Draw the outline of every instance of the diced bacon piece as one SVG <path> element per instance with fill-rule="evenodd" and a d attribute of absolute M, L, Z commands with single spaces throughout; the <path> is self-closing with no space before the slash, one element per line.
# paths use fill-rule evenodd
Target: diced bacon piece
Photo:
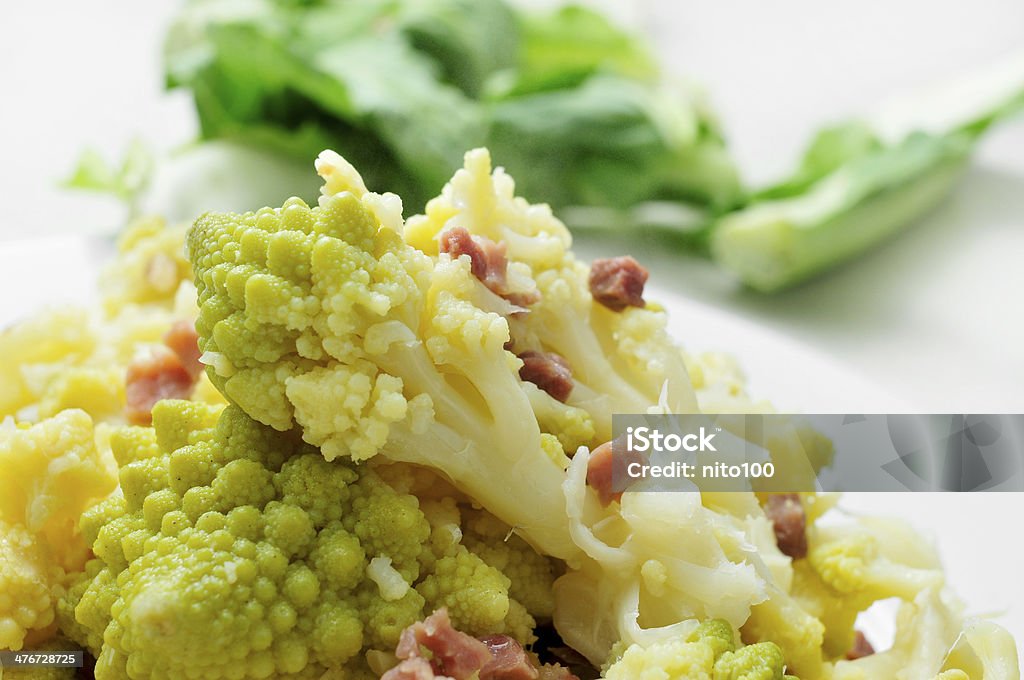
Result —
<path fill-rule="evenodd" d="M 588 485 L 595 489 L 602 505 L 607 507 L 613 500 L 617 501 L 621 499 L 621 493 L 612 492 L 614 458 L 612 441 L 609 441 L 597 447 L 591 452 L 588 462 L 586 481 Z"/>
<path fill-rule="evenodd" d="M 621 311 L 630 306 L 644 308 L 643 292 L 648 276 L 648 271 L 629 255 L 612 258 L 599 259 L 592 262 L 589 278 L 589 288 L 594 300 L 614 311 Z"/>
<path fill-rule="evenodd" d="M 620 501 L 623 490 L 615 490 L 614 484 L 615 477 L 626 480 L 626 467 L 632 462 L 645 462 L 641 453 L 626 449 L 625 441 L 620 443 L 621 450 L 616 451 L 615 439 L 597 447 L 591 452 L 588 462 L 586 481 L 588 485 L 595 489 L 603 506 L 607 506 L 613 501 Z"/>
<path fill-rule="evenodd" d="M 558 354 L 547 352 L 539 352 L 530 350 L 517 355 L 524 362 L 519 371 L 520 379 L 532 383 L 559 401 L 564 403 L 570 395 L 574 385 L 571 371 L 565 359 Z"/>
<path fill-rule="evenodd" d="M 769 495 L 764 507 L 765 513 L 772 522 L 777 544 L 782 553 L 793 558 L 800 558 L 805 556 L 807 552 L 806 525 L 806 516 L 798 493 L 779 493 Z"/>
<path fill-rule="evenodd" d="M 498 243 L 482 237 L 473 237 L 465 227 L 452 227 L 441 234 L 439 244 L 440 252 L 450 254 L 454 259 L 466 254 L 470 260 L 472 274 L 490 289 L 499 294 L 506 284 L 507 261 L 506 256 L 506 247 L 504 243 Z"/>
<path fill-rule="evenodd" d="M 126 379 L 126 418 L 130 423 L 138 425 L 148 425 L 151 421 L 151 412 L 154 405 L 162 399 L 187 399 L 191 394 L 194 384 L 194 378 L 182 364 L 177 355 L 168 350 L 162 350 L 144 358 L 134 360 L 128 367 Z"/>
<path fill-rule="evenodd" d="M 504 298 L 514 305 L 526 308 L 540 299 L 539 292 L 535 290 L 514 292 L 510 290 L 507 277 L 508 262 L 506 255 L 506 243 L 496 242 L 481 236 L 473 236 L 465 227 L 453 227 L 442 233 L 439 242 L 439 250 L 455 258 L 466 254 L 470 260 L 472 274 L 494 293 Z"/>
<path fill-rule="evenodd" d="M 399 664 L 385 673 L 380 680 L 579 680 L 573 673 L 557 664 L 540 665 L 536 656 L 526 652 L 518 641 L 506 635 L 490 635 L 478 640 L 453 628 L 446 609 L 442 607 L 423 621 L 412 624 L 403 631 L 396 649 L 396 656 L 401 660 Z M 430 653 L 425 656 L 423 647 Z"/>
<path fill-rule="evenodd" d="M 177 356 L 181 364 L 195 380 L 203 372 L 204 368 L 200 361 L 201 354 L 198 344 L 199 337 L 193 321 L 183 319 L 175 322 L 164 336 L 164 342 Z"/>
<path fill-rule="evenodd" d="M 454 259 L 466 254 L 470 258 L 471 274 L 490 288 L 504 286 L 507 267 L 504 244 L 499 244 L 481 237 L 474 238 L 464 227 L 454 227 L 442 233 L 439 243 L 440 252 L 449 254 Z M 485 242 L 488 247 L 484 247 Z"/>
<path fill-rule="evenodd" d="M 857 630 L 855 634 L 853 645 L 846 655 L 846 659 L 854 660 L 875 654 L 874 648 L 861 631 Z"/>
<path fill-rule="evenodd" d="M 537 669 L 530 661 L 521 645 L 514 639 L 506 635 L 492 635 L 481 638 L 493 657 L 480 671 L 479 680 L 537 680 L 539 674 Z"/>
<path fill-rule="evenodd" d="M 409 659 L 420 656 L 420 645 L 432 652 L 435 670 L 457 680 L 466 680 L 474 676 L 492 657 L 487 645 L 477 639 L 453 629 L 446 608 L 441 608 L 423 621 L 412 624 L 402 632 L 395 654 L 401 659 Z"/>

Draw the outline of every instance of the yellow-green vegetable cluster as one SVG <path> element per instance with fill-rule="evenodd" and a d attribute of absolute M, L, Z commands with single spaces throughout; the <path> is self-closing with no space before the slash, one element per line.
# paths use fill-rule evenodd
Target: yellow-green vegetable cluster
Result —
<path fill-rule="evenodd" d="M 338 677 L 367 677 L 365 650 L 393 651 L 402 628 L 446 605 L 457 628 L 473 634 L 505 633 L 529 643 L 537 616 L 550 616 L 552 566 L 519 539 L 494 540 L 508 528 L 438 492 L 446 487 L 421 471 L 392 467 L 378 468 L 327 461 L 293 432 L 280 433 L 249 418 L 233 405 L 223 410 L 195 402 L 163 401 L 154 410 L 154 428 L 124 428 L 112 437 L 123 493 L 93 507 L 82 518 L 82 531 L 96 556 L 61 603 L 62 628 L 97 657 L 96 678 L 319 678 L 329 670 L 351 674 Z M 477 554 L 466 545 L 488 547 Z"/>

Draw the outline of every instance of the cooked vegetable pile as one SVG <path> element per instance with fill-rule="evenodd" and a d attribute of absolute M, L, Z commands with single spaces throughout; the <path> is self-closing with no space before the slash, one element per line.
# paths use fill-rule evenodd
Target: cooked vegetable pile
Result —
<path fill-rule="evenodd" d="M 0 437 L 0 648 L 82 647 L 94 657 L 97 680 L 164 678 L 383 678 L 387 680 L 624 679 L 896 678 L 1014 680 L 1019 677 L 1014 639 L 993 623 L 964 616 L 927 541 L 897 519 L 835 517 L 836 497 L 810 494 L 607 492 L 599 471 L 613 412 L 755 410 L 732 369 L 719 358 L 687 356 L 665 332 L 665 312 L 643 297 L 647 271 L 629 256 L 584 264 L 573 257 L 569 232 L 548 207 L 517 196 L 512 178 L 477 148 L 422 214 L 405 220 L 399 196 L 370 192 L 354 167 L 333 151 L 322 152 L 315 165 L 325 184 L 316 207 L 295 199 L 248 214 L 205 214 L 187 231 L 187 263 L 169 254 L 184 232 L 150 221 L 129 229 L 103 286 L 107 308 L 70 330 L 60 314 L 28 321 L 0 336 L 13 389 L 3 403 Z M 856 627 L 857 613 L 886 598 L 902 599 L 895 644 L 875 652 Z M 199 309 L 183 302 L 194 290 Z"/>

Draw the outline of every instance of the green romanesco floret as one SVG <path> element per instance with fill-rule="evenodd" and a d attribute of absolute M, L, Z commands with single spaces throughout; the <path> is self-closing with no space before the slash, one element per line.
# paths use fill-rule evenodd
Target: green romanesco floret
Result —
<path fill-rule="evenodd" d="M 728 622 L 719 619 L 702 622 L 688 634 L 645 646 L 638 644 L 630 645 L 606 671 L 605 677 L 610 680 L 783 680 L 785 666 L 782 652 L 778 646 L 768 641 L 737 648 L 736 634 Z"/>
<path fill-rule="evenodd" d="M 436 562 L 434 572 L 416 587 L 432 611 L 446 606 L 455 628 L 464 631 L 499 632 L 495 629 L 506 629 L 515 637 L 532 641 L 533 621 L 519 605 L 515 607 L 509 593 L 511 582 L 508 577 L 465 548 L 460 546 L 453 555 L 444 557 Z"/>
<path fill-rule="evenodd" d="M 544 586 L 555 578 L 556 565 L 531 550 L 520 537 L 509 533 L 507 527 L 493 516 L 481 511 L 466 510 L 465 515 L 463 543 L 486 563 L 512 579 L 510 595 L 536 616 L 550 617 L 554 610 L 554 598 L 551 589 Z"/>
<path fill-rule="evenodd" d="M 522 362 L 508 349 L 510 304 L 487 288 L 472 272 L 468 257 L 429 254 L 403 241 L 400 199 L 368 192 L 354 169 L 336 153 L 323 152 L 316 165 L 325 182 L 319 206 L 311 208 L 294 198 L 280 207 L 243 215 L 208 214 L 197 220 L 187 239 L 201 309 L 197 326 L 211 379 L 241 411 L 281 432 L 299 426 L 306 441 L 320 447 L 326 460 L 343 457 L 358 461 L 378 456 L 439 470 L 460 489 L 548 554 L 565 558 L 577 552 L 563 521 L 559 487 L 566 459 L 551 455 L 519 373 Z M 569 447 L 590 439 L 592 426 L 585 411 L 557 404 L 544 415 L 545 428 Z"/>
<path fill-rule="evenodd" d="M 461 524 L 461 497 L 423 501 L 394 487 L 370 465 L 327 460 L 295 431 L 280 432 L 252 420 L 234 405 L 224 408 L 182 401 L 162 401 L 154 408 L 153 429 L 125 428 L 115 433 L 122 492 L 91 508 L 82 518 L 81 530 L 96 556 L 69 585 L 57 610 L 62 630 L 97 657 L 97 680 L 177 678 L 275 678 L 368 677 L 366 650 L 393 651 L 402 629 L 446 603 L 459 629 L 471 634 L 505 633 L 529 643 L 536 619 L 551 614 L 536 593 L 550 590 L 554 572 L 523 541 L 507 549 L 528 551 L 532 557 L 505 556 L 508 576 L 463 544 Z M 445 515 L 455 525 L 450 546 L 431 541 L 432 519 Z M 385 475 L 412 485 L 426 484 L 423 471 L 404 473 L 391 469 Z M 531 593 L 528 603 L 519 603 L 512 592 Z M 507 525 L 495 521 L 492 531 L 508 531 Z"/>

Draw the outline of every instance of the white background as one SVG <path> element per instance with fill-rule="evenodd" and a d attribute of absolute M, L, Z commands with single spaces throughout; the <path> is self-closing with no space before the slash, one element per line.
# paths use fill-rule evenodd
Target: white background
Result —
<path fill-rule="evenodd" d="M 934 214 L 890 244 L 818 282 L 783 295 L 768 298 L 740 290 L 705 262 L 633 247 L 663 287 L 756 322 L 815 347 L 919 412 L 1024 411 L 1024 324 L 1021 297 L 1024 287 L 1024 123 L 1016 122 L 989 135 L 960 187 Z M 731 148 L 751 182 L 765 182 L 786 172 L 814 128 L 857 112 L 870 112 L 889 94 L 940 80 L 952 73 L 985 64 L 1024 45 L 1024 4 L 1018 0 L 772 0 L 695 0 L 604 4 L 624 20 L 654 33 L 671 68 L 705 84 L 730 136 Z M 0 11 L 0 154 L 0 239 L 109 230 L 118 226 L 115 205 L 56 190 L 84 144 L 92 144 L 114 159 L 135 134 L 161 149 L 171 149 L 191 140 L 196 125 L 186 96 L 161 91 L 159 40 L 175 2 L 104 1 L 4 3 Z M 937 534 L 955 586 L 976 612 L 1014 608 L 1006 623 L 1024 640 L 1024 561 L 1020 525 L 1024 510 L 1021 495 L 891 495 L 849 498 L 851 505 L 871 511 L 899 513 Z M 25 289 L 37 284 L 21 273 L 13 280 L 0 271 L 0 305 L 12 310 Z M 683 339 L 705 349 L 714 335 L 696 327 Z M 822 400 L 815 410 L 842 409 L 844 394 Z M 795 380 L 815 382 L 820 376 L 789 365 Z M 608 245 L 580 244 L 586 254 L 604 253 Z M 52 280 L 62 274 L 40 266 L 34 273 Z M 15 247 L 0 240 L 0 254 L 15 255 Z M 815 385 L 814 394 L 828 393 L 828 385 Z M 762 386 L 760 395 L 771 398 L 771 386 Z"/>

